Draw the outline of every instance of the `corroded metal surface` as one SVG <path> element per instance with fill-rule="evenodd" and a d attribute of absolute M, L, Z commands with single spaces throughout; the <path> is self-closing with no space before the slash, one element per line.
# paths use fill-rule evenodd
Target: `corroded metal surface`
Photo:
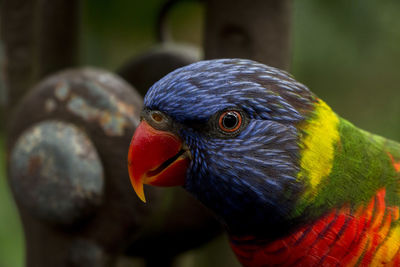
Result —
<path fill-rule="evenodd" d="M 62 80 L 55 85 L 54 94 L 54 99 L 59 101 L 61 105 L 65 105 L 67 111 L 81 118 L 86 121 L 93 122 L 100 126 L 106 135 L 113 136 L 123 136 L 125 129 L 131 125 L 136 126 L 139 122 L 138 116 L 133 116 L 139 112 L 138 107 L 127 103 L 125 99 L 118 98 L 116 94 L 109 90 L 109 88 L 117 88 L 122 86 L 126 86 L 123 81 L 116 76 L 110 73 L 102 72 L 92 69 L 83 69 L 82 73 L 84 80 L 82 82 L 83 88 L 78 91 L 73 87 L 77 81 L 72 81 Z"/>
<path fill-rule="evenodd" d="M 90 68 L 85 68 L 78 70 L 70 70 L 54 75 L 40 83 L 24 100 L 16 115 L 26 113 L 30 121 L 35 122 L 50 118 L 63 118 L 77 122 L 81 124 L 89 123 L 93 126 L 97 126 L 102 133 L 108 136 L 124 136 L 128 130 L 132 131 L 139 121 L 139 116 L 142 104 L 141 98 L 127 83 L 117 76 L 102 70 Z M 14 124 L 12 128 L 20 133 L 27 124 Z M 95 134 L 100 135 L 97 131 Z"/>
<path fill-rule="evenodd" d="M 122 136 L 125 128 L 130 124 L 129 119 L 134 110 L 132 106 L 129 106 L 111 96 L 106 95 L 101 86 L 91 83 L 88 84 L 89 94 L 98 98 L 98 105 L 93 105 L 84 98 L 74 93 L 66 96 L 70 98 L 66 101 L 68 111 L 88 121 L 95 121 L 108 136 Z M 133 118 L 135 126 L 138 124 L 138 119 Z M 67 99 L 58 96 L 59 101 L 64 101 Z M 68 85 L 64 86 L 68 89 Z"/>
<path fill-rule="evenodd" d="M 152 260 L 155 252 L 168 263 L 177 254 L 205 243 L 220 232 L 220 226 L 209 212 L 182 190 L 168 190 L 152 188 L 146 188 L 146 194 L 151 205 L 146 205 L 138 199 L 130 184 L 126 159 L 131 137 L 139 121 L 139 116 L 142 106 L 142 100 L 138 93 L 127 83 L 117 76 L 102 70 L 85 68 L 61 72 L 51 76 L 36 86 L 22 101 L 15 113 L 8 136 L 8 149 L 10 156 L 8 164 L 10 183 L 23 220 L 27 243 L 27 262 L 32 266 L 67 266 L 67 263 L 91 262 L 88 266 L 98 266 L 98 262 L 104 259 L 107 264 L 120 255 L 136 256 Z M 87 253 L 80 253 L 72 249 L 76 244 L 76 240 L 85 240 L 93 244 Z M 46 241 L 37 246 L 38 239 L 44 238 Z M 102 256 L 96 256 L 100 250 Z"/>
<path fill-rule="evenodd" d="M 103 70 L 88 68 L 63 71 L 51 76 L 36 86 L 25 96 L 12 118 L 8 134 L 8 150 L 10 155 L 8 165 L 11 188 L 17 202 L 23 223 L 26 238 L 28 266 L 67 266 L 70 250 L 76 239 L 86 239 L 102 249 L 105 258 L 115 258 L 129 243 L 133 242 L 133 236 L 150 218 L 154 211 L 146 208 L 134 194 L 131 188 L 126 165 L 126 156 L 131 136 L 139 120 L 139 115 L 142 105 L 142 100 L 132 87 L 117 76 Z M 90 266 L 96 266 L 97 259 L 88 256 L 87 260 L 95 261 Z M 150 193 L 157 203 L 157 193 Z"/>
<path fill-rule="evenodd" d="M 46 221 L 61 224 L 71 224 L 89 215 L 95 208 L 101 204 L 104 187 L 104 172 L 97 151 L 88 137 L 81 131 L 71 124 L 55 121 L 44 121 L 26 130 L 19 138 L 12 151 L 9 172 L 10 181 L 16 197 L 32 215 Z"/>

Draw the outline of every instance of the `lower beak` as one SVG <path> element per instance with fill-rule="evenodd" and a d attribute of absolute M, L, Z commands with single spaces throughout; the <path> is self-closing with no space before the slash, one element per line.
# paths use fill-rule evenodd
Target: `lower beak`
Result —
<path fill-rule="evenodd" d="M 186 173 L 190 160 L 190 152 L 183 148 L 182 142 L 180 138 L 170 132 L 157 130 L 150 126 L 144 119 L 137 128 L 132 138 L 128 155 L 128 166 L 131 182 L 134 189 L 139 198 L 144 202 L 146 202 L 144 193 L 143 184 L 148 184 L 158 186 L 173 186 L 184 185 L 185 181 Z"/>

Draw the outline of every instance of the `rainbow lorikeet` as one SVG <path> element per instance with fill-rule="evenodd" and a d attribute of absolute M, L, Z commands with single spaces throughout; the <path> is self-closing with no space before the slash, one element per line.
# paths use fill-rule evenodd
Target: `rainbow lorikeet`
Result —
<path fill-rule="evenodd" d="M 198 62 L 176 70 L 153 85 L 145 97 L 141 122 L 132 139 L 128 157 L 129 170 L 132 184 L 139 197 L 145 202 L 143 183 L 158 186 L 182 186 L 216 214 L 227 230 L 232 248 L 241 263 L 246 266 L 400 266 L 400 224 L 399 216 L 400 194 L 400 144 L 362 130 L 340 117 L 324 102 L 286 72 L 250 60 L 234 59 L 222 59 Z"/>

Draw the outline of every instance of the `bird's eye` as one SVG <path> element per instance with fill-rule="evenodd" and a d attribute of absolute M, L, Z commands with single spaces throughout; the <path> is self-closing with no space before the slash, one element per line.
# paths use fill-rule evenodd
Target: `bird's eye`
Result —
<path fill-rule="evenodd" d="M 156 112 L 152 112 L 151 115 L 151 117 L 153 121 L 158 123 L 162 122 L 164 118 L 163 117 L 160 113 Z"/>
<path fill-rule="evenodd" d="M 234 132 L 239 129 L 242 123 L 242 117 L 240 113 L 236 111 L 226 111 L 220 115 L 219 120 L 219 128 L 225 132 L 231 133 Z"/>

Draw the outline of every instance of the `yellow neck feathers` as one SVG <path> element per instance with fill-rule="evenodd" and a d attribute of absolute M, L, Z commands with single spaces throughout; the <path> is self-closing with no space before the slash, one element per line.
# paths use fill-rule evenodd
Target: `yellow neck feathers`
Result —
<path fill-rule="evenodd" d="M 301 170 L 298 175 L 298 179 L 308 179 L 311 189 L 307 191 L 312 195 L 314 195 L 315 190 L 323 179 L 329 176 L 332 168 L 334 156 L 335 146 L 340 139 L 338 129 L 339 119 L 329 106 L 321 100 L 317 101 L 315 109 L 311 118 L 304 123 L 300 128 L 302 132 L 301 142 L 302 146 L 301 151 L 301 157 L 300 164 Z"/>

